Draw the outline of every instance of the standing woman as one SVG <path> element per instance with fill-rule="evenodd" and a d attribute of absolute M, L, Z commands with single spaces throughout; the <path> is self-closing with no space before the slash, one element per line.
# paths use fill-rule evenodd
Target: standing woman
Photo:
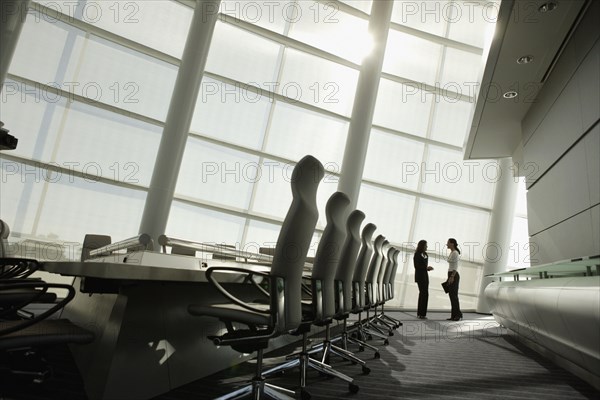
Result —
<path fill-rule="evenodd" d="M 429 281 L 428 272 L 434 268 L 428 265 L 427 242 L 424 240 L 420 240 L 415 251 L 413 258 L 415 273 L 415 281 L 418 285 L 419 291 L 417 315 L 419 319 L 426 319 L 428 300 L 428 291 Z"/>
<path fill-rule="evenodd" d="M 458 271 L 458 263 L 460 256 L 460 251 L 456 239 L 450 237 L 447 242 L 447 247 L 451 251 L 447 260 L 449 265 L 448 270 L 448 292 L 451 304 L 451 317 L 446 320 L 458 321 L 463 317 L 459 303 L 458 294 L 460 277 Z"/>

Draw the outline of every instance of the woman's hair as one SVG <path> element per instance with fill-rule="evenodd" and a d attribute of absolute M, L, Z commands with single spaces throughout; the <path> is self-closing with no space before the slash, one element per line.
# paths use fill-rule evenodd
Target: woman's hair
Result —
<path fill-rule="evenodd" d="M 415 254 L 419 254 L 423 253 L 427 254 L 425 250 L 425 246 L 427 245 L 427 241 L 425 240 L 420 240 L 417 245 L 415 252 Z"/>
<path fill-rule="evenodd" d="M 457 239 L 451 238 L 449 238 L 448 241 L 449 242 L 453 244 L 455 249 L 457 250 L 459 254 L 461 253 L 460 248 L 459 250 L 458 244 L 456 240 Z"/>

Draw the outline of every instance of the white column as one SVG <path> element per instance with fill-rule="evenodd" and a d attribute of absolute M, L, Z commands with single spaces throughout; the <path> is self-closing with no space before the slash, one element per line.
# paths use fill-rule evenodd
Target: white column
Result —
<path fill-rule="evenodd" d="M 2 0 L 0 4 L 0 92 L 1 92 L 21 31 L 27 16 L 27 12 L 30 0 Z"/>
<path fill-rule="evenodd" d="M 485 275 L 506 271 L 507 267 L 510 250 L 510 242 L 514 218 L 518 184 L 513 176 L 512 169 L 512 158 L 504 158 L 499 160 L 499 164 L 501 175 L 496 187 L 489 231 L 488 238 L 487 254 L 484 254 L 485 260 L 483 266 L 483 275 L 479 291 L 479 296 L 476 311 L 479 313 L 489 313 L 490 309 L 484 295 L 484 291 L 488 284 L 492 282 L 492 278 L 486 278 Z"/>
<path fill-rule="evenodd" d="M 205 67 L 212 36 L 218 15 L 220 0 L 197 0 L 195 9 L 182 57 L 157 155 L 156 160 L 140 225 L 140 233 L 148 233 L 154 241 L 156 249 L 158 236 L 165 233 L 168 218 L 187 139 Z"/>
<path fill-rule="evenodd" d="M 373 51 L 363 62 L 360 70 L 343 160 L 338 190 L 348 195 L 351 201 L 349 210 L 355 209 L 357 204 L 368 145 L 382 67 L 390 24 L 393 5 L 393 1 L 373 1 L 368 30 L 375 44 Z"/>

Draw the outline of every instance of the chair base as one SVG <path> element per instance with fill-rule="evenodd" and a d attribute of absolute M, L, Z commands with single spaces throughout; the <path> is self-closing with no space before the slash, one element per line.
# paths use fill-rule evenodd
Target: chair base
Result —
<path fill-rule="evenodd" d="M 290 390 L 273 385 L 265 382 L 264 379 L 253 379 L 251 383 L 232 392 L 217 398 L 216 400 L 225 400 L 248 399 L 258 400 L 263 399 L 286 400 L 293 400 L 295 397 L 295 392 Z"/>

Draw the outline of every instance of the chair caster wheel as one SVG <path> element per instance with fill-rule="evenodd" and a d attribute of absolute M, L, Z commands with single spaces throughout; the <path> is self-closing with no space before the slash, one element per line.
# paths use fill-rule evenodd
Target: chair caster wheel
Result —
<path fill-rule="evenodd" d="M 388 336 L 394 336 L 394 333 L 391 329 L 388 334 Z"/>
<path fill-rule="evenodd" d="M 312 396 L 311 395 L 307 390 L 303 389 L 301 391 L 301 399 L 304 400 L 310 400 Z"/>
<path fill-rule="evenodd" d="M 351 383 L 349 385 L 349 391 L 352 393 L 357 393 L 359 390 L 359 386 L 355 384 Z"/>
<path fill-rule="evenodd" d="M 384 345 L 389 345 L 389 343 L 388 339 L 385 339 L 384 341 Z"/>
<path fill-rule="evenodd" d="M 364 375 L 368 375 L 371 371 L 367 366 L 363 366 L 362 368 L 362 372 Z"/>
<path fill-rule="evenodd" d="M 376 359 L 380 359 L 381 356 L 379 352 L 378 351 L 374 353 L 374 358 Z"/>
<path fill-rule="evenodd" d="M 362 346 L 359 346 L 358 350 L 359 352 L 363 352 L 364 350 L 364 346 L 360 345 Z"/>

